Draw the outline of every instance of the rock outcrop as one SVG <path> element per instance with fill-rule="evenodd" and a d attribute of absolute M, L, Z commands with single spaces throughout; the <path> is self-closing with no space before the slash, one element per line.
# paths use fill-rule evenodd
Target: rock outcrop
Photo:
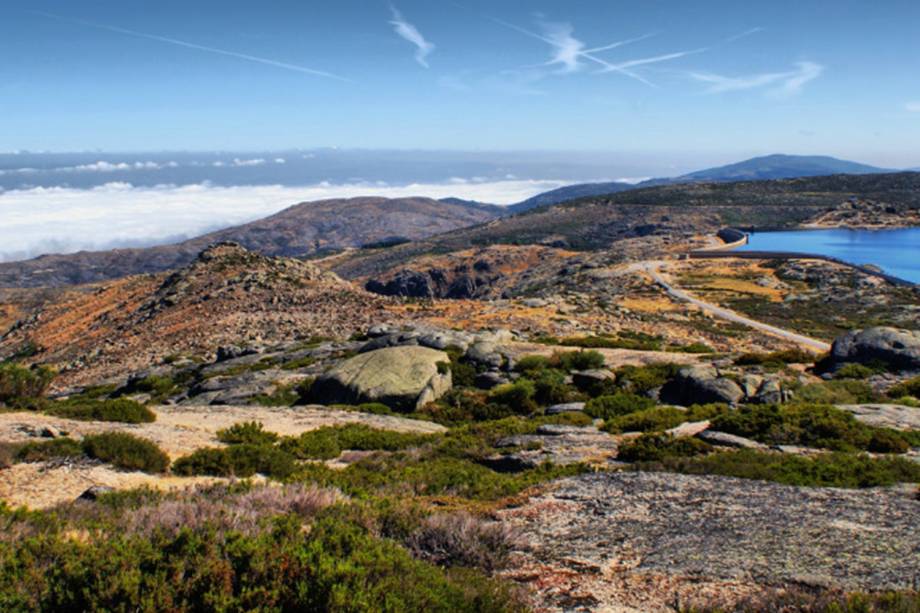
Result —
<path fill-rule="evenodd" d="M 401 346 L 375 350 L 360 354 L 341 363 L 317 379 L 311 390 L 311 396 L 317 402 L 325 404 L 355 404 L 367 402 L 379 402 L 400 410 L 413 410 L 440 397 L 452 387 L 450 370 L 443 373 L 439 363 L 449 363 L 449 356 L 441 351 L 419 346 Z"/>
<path fill-rule="evenodd" d="M 745 394 L 741 387 L 731 379 L 721 376 L 714 367 L 706 365 L 697 365 L 682 368 L 676 377 L 670 381 L 662 388 L 660 396 L 664 402 L 686 406 L 694 404 L 717 403 L 736 404 L 744 398 Z"/>
<path fill-rule="evenodd" d="M 861 330 L 855 330 L 837 338 L 832 345 L 830 360 L 835 368 L 847 363 L 876 364 L 882 363 L 893 370 L 920 370 L 920 331 L 899 329 L 888 327 L 874 327 Z"/>

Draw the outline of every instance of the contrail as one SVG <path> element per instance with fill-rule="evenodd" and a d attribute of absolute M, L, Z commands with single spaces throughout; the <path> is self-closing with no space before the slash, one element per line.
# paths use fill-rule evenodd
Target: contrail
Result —
<path fill-rule="evenodd" d="M 137 37 L 220 55 L 231 57 L 261 64 L 350 83 L 355 82 L 347 78 L 331 73 L 302 66 L 260 57 L 193 43 L 176 39 L 88 21 L 37 11 L 29 11 L 34 14 L 53 19 Z"/>

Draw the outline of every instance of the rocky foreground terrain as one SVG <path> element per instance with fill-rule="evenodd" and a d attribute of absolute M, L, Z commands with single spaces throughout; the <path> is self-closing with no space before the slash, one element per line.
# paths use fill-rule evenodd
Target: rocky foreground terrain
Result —
<path fill-rule="evenodd" d="M 270 256 L 229 241 L 206 245 L 176 269 L 69 287 L 4 290 L 0 327 L 0 493 L 5 529 L 0 537 L 0 602 L 9 610 L 304 610 L 549 611 L 914 611 L 919 602 L 920 439 L 920 293 L 836 263 L 809 260 L 685 259 L 683 253 L 719 242 L 711 232 L 737 214 L 781 215 L 784 224 L 835 218 L 855 209 L 863 221 L 916 210 L 912 176 L 876 175 L 831 182 L 824 178 L 758 184 L 670 186 L 561 205 L 414 242 L 340 251 L 312 260 L 292 258 L 278 239 Z"/>

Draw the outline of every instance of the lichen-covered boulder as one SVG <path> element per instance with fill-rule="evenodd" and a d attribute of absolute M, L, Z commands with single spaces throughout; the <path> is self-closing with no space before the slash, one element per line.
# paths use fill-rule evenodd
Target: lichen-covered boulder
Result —
<path fill-rule="evenodd" d="M 379 402 L 398 410 L 411 411 L 439 398 L 452 387 L 451 372 L 443 366 L 450 362 L 447 353 L 426 347 L 412 346 L 386 348 L 359 354 L 339 364 L 316 380 L 311 389 L 311 395 L 314 401 L 325 404 L 357 404 L 367 402 Z"/>
<path fill-rule="evenodd" d="M 835 367 L 847 363 L 877 364 L 882 363 L 894 370 L 920 370 L 920 331 L 903 330 L 890 327 L 874 327 L 849 332 L 837 338 L 832 346 L 830 359 Z"/>

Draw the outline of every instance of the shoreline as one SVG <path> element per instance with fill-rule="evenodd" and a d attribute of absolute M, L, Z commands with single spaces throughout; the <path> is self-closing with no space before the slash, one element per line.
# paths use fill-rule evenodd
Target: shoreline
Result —
<path fill-rule="evenodd" d="M 684 255 L 685 259 L 710 259 L 729 258 L 752 259 L 777 259 L 788 260 L 801 259 L 820 260 L 846 266 L 864 274 L 880 278 L 896 286 L 905 287 L 920 287 L 918 283 L 889 274 L 880 268 L 876 271 L 874 266 L 853 263 L 833 256 L 804 252 L 762 250 L 736 251 L 737 248 L 749 243 L 749 233 L 743 231 L 736 228 L 725 228 L 716 235 L 723 241 L 722 234 L 732 237 L 740 233 L 743 237 L 714 248 L 697 250 L 693 250 Z M 815 228 L 800 228 L 793 231 L 809 231 Z M 843 228 L 824 228 L 828 229 L 845 229 Z M 854 230 L 856 228 L 845 228 Z"/>

